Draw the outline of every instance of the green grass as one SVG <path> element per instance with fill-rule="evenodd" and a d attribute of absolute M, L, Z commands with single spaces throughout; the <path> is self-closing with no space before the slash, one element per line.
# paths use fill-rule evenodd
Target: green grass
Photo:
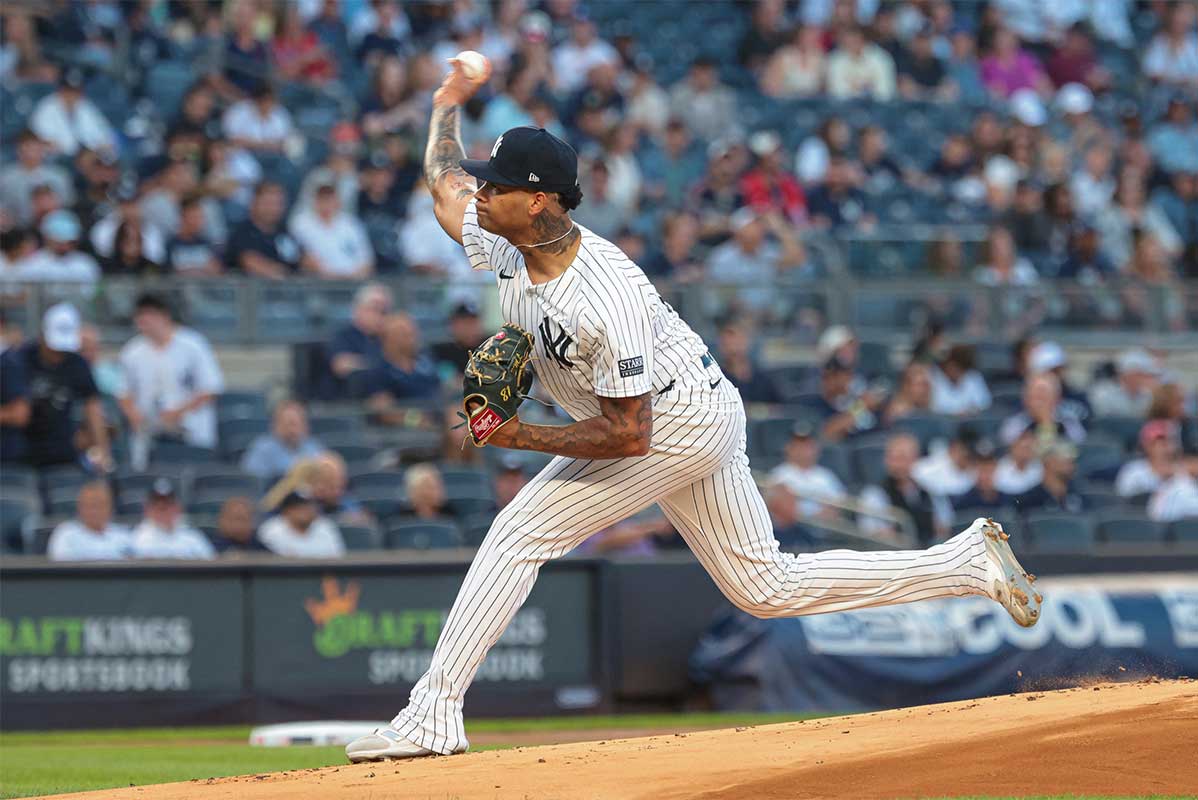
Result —
<path fill-rule="evenodd" d="M 345 764 L 342 747 L 261 748 L 248 746 L 249 726 L 184 728 L 0 733 L 0 799 L 139 785 Z M 622 729 L 666 729 L 688 727 L 724 727 L 778 723 L 812 717 L 788 714 L 700 713 L 515 719 L 472 720 L 468 727 L 471 732 L 503 733 Z"/>

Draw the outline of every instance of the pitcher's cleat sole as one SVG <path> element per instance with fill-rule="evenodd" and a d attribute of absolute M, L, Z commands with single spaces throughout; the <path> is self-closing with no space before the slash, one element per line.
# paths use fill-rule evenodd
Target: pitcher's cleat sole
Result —
<path fill-rule="evenodd" d="M 986 552 L 992 568 L 992 595 L 1008 612 L 1016 623 L 1024 627 L 1031 627 L 1037 623 L 1041 615 L 1043 596 L 1034 589 L 1035 576 L 1026 572 L 1018 562 L 1009 544 L 1009 537 L 1000 524 L 990 519 L 984 519 L 981 530 L 986 546 Z"/>

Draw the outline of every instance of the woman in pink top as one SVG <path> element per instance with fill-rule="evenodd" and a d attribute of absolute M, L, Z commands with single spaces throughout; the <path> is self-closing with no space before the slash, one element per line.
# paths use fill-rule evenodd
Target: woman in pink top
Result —
<path fill-rule="evenodd" d="M 1049 91 L 1048 81 L 1038 60 L 1032 55 L 1021 49 L 1017 38 L 1010 30 L 1000 29 L 995 33 L 991 53 L 979 63 L 983 82 L 992 93 L 1007 98 L 1020 89 L 1029 88 L 1043 94 Z"/>

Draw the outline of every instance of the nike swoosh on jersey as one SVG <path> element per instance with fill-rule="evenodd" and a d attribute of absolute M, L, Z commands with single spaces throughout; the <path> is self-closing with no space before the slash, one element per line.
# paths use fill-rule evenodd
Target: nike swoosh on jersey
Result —
<path fill-rule="evenodd" d="M 709 387 L 712 389 L 716 388 L 722 381 L 724 379 L 722 378 L 709 383 Z"/>
<path fill-rule="evenodd" d="M 514 274 L 506 274 L 502 272 L 499 272 L 498 275 L 500 279 L 509 280 L 515 278 Z"/>

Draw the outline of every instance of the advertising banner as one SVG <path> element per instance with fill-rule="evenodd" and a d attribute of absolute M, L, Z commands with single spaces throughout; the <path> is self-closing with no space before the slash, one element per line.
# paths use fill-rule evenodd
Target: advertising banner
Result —
<path fill-rule="evenodd" d="M 710 688 L 720 708 L 735 709 L 847 711 L 949 701 L 1030 689 L 1064 687 L 1095 680 L 1151 675 L 1161 677 L 1198 676 L 1198 581 L 1190 580 L 1145 589 L 1110 589 L 1084 584 L 1053 585 L 1044 581 L 1045 603 L 1041 622 L 1028 630 L 1017 626 L 998 604 L 980 597 L 959 598 L 788 619 L 758 620 L 738 612 L 724 616 L 705 636 L 691 659 L 692 678 Z"/>

